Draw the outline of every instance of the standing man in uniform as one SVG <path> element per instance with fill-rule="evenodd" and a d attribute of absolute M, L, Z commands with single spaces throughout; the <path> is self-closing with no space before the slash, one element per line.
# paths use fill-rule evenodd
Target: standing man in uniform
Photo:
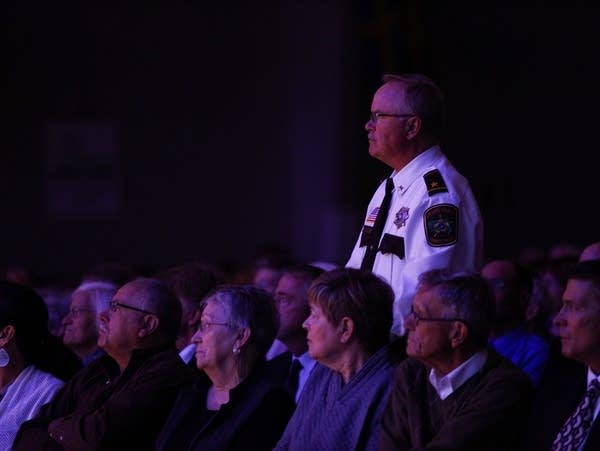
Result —
<path fill-rule="evenodd" d="M 376 92 L 372 101 L 370 118 L 364 127 L 368 133 L 369 153 L 393 169 L 392 175 L 378 187 L 368 207 L 362 231 L 346 266 L 371 270 L 388 281 L 395 291 L 393 334 L 404 335 L 403 322 L 409 312 L 419 275 L 427 270 L 443 268 L 478 271 L 482 263 L 483 225 L 478 206 L 467 181 L 452 165 L 442 152 L 439 145 L 443 119 L 443 93 L 428 77 L 418 74 L 384 75 L 382 85 Z"/>

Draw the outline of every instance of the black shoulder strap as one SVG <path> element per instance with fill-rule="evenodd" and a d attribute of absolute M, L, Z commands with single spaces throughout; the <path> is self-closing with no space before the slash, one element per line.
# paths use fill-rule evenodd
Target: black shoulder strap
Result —
<path fill-rule="evenodd" d="M 428 172 L 423 176 L 428 192 L 429 196 L 439 193 L 444 192 L 448 192 L 448 190 L 444 180 L 439 170 L 435 169 Z"/>

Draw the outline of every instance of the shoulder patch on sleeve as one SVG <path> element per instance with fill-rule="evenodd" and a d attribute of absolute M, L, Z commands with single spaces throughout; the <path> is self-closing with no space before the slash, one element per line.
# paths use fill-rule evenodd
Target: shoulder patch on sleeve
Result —
<path fill-rule="evenodd" d="M 434 247 L 448 246 L 456 243 L 458 238 L 458 229 L 459 225 L 458 208 L 450 204 L 440 204 L 431 207 L 424 212 L 423 218 L 424 222 L 425 234 L 428 244 Z"/>
<path fill-rule="evenodd" d="M 427 187 L 428 193 L 431 197 L 434 194 L 444 192 L 448 192 L 448 190 L 444 180 L 439 170 L 435 169 L 424 174 L 424 180 Z"/>

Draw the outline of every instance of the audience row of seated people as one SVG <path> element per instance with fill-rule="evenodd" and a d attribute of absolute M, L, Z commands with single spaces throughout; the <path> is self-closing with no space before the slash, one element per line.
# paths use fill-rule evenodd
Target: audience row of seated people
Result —
<path fill-rule="evenodd" d="M 19 283 L 0 283 L 0 449 L 30 450 L 49 449 L 261 450 L 434 449 L 489 450 L 600 450 L 598 391 L 600 367 L 600 248 L 588 247 L 567 277 L 560 309 L 554 313 L 552 323 L 556 336 L 551 344 L 528 330 L 526 320 L 532 292 L 532 282 L 520 265 L 508 260 L 490 261 L 479 274 L 434 270 L 423 272 L 410 314 L 404 324 L 407 336 L 391 338 L 393 292 L 387 283 L 369 272 L 343 268 L 328 271 L 309 265 L 281 268 L 271 291 L 244 284 L 229 285 L 210 267 L 194 264 L 174 267 L 151 278 L 138 277 L 119 287 L 104 280 L 86 280 L 72 293 L 69 311 L 63 321 L 63 344 L 48 332 L 48 311 L 39 295 Z"/>

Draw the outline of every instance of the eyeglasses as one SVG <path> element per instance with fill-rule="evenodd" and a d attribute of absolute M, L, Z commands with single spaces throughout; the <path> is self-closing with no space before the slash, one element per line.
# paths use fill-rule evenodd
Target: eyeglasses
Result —
<path fill-rule="evenodd" d="M 396 114 L 377 112 L 370 112 L 370 116 L 369 118 L 371 122 L 376 123 L 377 123 L 379 118 L 382 117 L 409 117 L 416 116 L 413 114 Z"/>
<path fill-rule="evenodd" d="M 109 307 L 112 313 L 117 312 L 119 307 L 147 314 L 150 314 L 154 315 L 154 313 L 149 311 L 132 306 L 127 305 L 115 300 L 114 300 L 110 302 Z"/>
<path fill-rule="evenodd" d="M 198 330 L 202 333 L 204 333 L 208 331 L 211 327 L 216 325 L 219 326 L 226 326 L 230 327 L 232 325 L 229 323 L 212 322 L 204 321 L 200 321 L 198 328 Z"/>
<path fill-rule="evenodd" d="M 83 312 L 97 312 L 93 309 L 85 308 L 72 308 L 68 311 L 68 315 L 69 315 L 72 317 L 78 317 Z"/>
<path fill-rule="evenodd" d="M 406 319 L 414 321 L 415 327 L 421 322 L 451 322 L 458 321 L 467 324 L 464 320 L 457 318 L 452 318 L 430 317 L 425 317 L 421 316 L 411 307 L 408 315 Z"/>

